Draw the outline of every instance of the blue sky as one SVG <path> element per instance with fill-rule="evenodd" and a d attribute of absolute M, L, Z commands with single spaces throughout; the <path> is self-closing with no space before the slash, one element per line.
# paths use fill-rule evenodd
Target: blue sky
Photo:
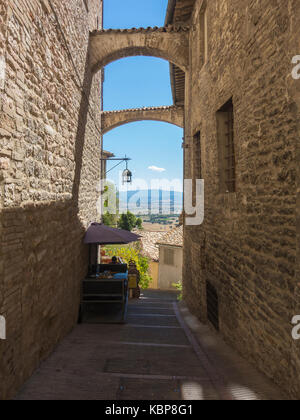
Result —
<path fill-rule="evenodd" d="M 175 178 L 182 178 L 182 142 L 183 130 L 175 126 L 165 123 L 145 121 L 123 125 L 111 131 L 104 136 L 104 149 L 112 152 L 118 157 L 129 156 L 133 160 L 128 164 L 135 178 L 144 178 L 149 184 L 151 179 L 164 178 L 171 180 Z M 104 97 L 104 110 L 113 110 L 152 106 L 173 105 L 170 83 L 169 68 L 169 62 L 153 57 L 130 57 L 112 63 L 105 68 Z M 163 26 L 165 18 L 168 0 L 104 0 L 104 28 L 123 28 L 157 26 Z M 119 178 L 119 169 L 115 169 L 108 174 L 108 178 L 116 182 Z M 147 168 L 154 167 L 165 169 L 162 173 Z M 108 170 L 116 163 L 108 163 Z M 126 166 L 120 165 L 122 171 Z"/>

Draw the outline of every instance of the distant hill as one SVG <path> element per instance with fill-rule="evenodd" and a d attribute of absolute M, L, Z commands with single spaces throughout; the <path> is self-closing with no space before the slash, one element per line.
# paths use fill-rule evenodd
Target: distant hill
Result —
<path fill-rule="evenodd" d="M 160 190 L 142 190 L 140 191 L 128 191 L 129 208 L 132 206 L 137 209 L 139 213 L 148 212 L 149 204 L 149 191 L 151 191 L 151 201 L 152 213 L 158 213 L 160 206 Z M 161 205 L 164 213 L 169 212 L 170 208 L 174 207 L 174 213 L 181 213 L 183 205 L 183 193 L 175 191 L 171 193 L 170 191 L 162 191 L 162 196 Z M 120 192 L 119 195 L 120 205 L 120 209 L 125 209 L 127 205 L 127 192 Z"/>

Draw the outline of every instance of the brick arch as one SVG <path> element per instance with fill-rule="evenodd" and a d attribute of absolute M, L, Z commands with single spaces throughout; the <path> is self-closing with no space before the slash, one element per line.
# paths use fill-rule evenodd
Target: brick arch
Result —
<path fill-rule="evenodd" d="M 184 107 L 169 106 L 171 107 L 156 107 L 150 108 L 132 109 L 108 112 L 103 112 L 102 115 L 101 128 L 102 126 L 102 133 L 104 134 L 117 127 L 133 122 L 147 120 L 166 122 L 180 127 L 184 126 Z"/>
<path fill-rule="evenodd" d="M 110 63 L 119 59 L 132 56 L 152 56 L 164 59 L 176 65 L 184 71 L 187 71 L 189 63 L 189 54 L 188 50 L 189 44 L 189 27 L 172 27 L 157 28 L 117 30 L 105 30 L 92 32 L 90 36 L 90 61 L 93 72 L 96 72 Z"/>

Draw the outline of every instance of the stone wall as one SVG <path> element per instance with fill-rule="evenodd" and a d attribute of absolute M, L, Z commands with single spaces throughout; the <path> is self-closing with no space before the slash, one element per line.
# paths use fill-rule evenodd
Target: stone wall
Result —
<path fill-rule="evenodd" d="M 161 290 L 174 290 L 174 284 L 182 283 L 182 273 L 183 255 L 183 251 L 182 247 L 169 246 L 163 245 L 159 245 L 159 271 L 158 288 Z M 172 252 L 174 260 L 172 264 L 165 264 L 165 252 Z"/>
<path fill-rule="evenodd" d="M 0 399 L 10 398 L 44 358 L 48 356 L 60 339 L 70 331 L 76 322 L 80 297 L 80 282 L 86 272 L 88 259 L 86 247 L 82 243 L 85 228 L 90 221 L 100 220 L 96 210 L 97 194 L 97 183 L 100 177 L 100 158 L 101 144 L 100 123 L 102 79 L 101 72 L 92 78 L 89 68 L 89 31 L 102 28 L 102 0 L 20 0 L 16 1 L 0 0 L 0 186 L 0 314 L 5 316 L 7 321 L 7 341 L 0 341 Z"/>
<path fill-rule="evenodd" d="M 102 131 L 104 135 L 109 131 L 113 129 L 122 125 L 127 124 L 131 122 L 146 120 L 161 121 L 176 125 L 183 128 L 184 122 L 184 107 L 168 106 L 162 107 L 143 108 L 135 109 L 131 109 L 115 111 L 107 111 L 102 113 Z"/>
<path fill-rule="evenodd" d="M 296 270 L 295 301 L 295 306 L 294 315 L 300 315 L 300 164 L 299 166 L 300 158 L 300 79 L 295 81 L 294 79 L 288 78 L 288 83 L 287 83 L 289 95 L 293 98 L 294 102 L 292 108 L 294 113 L 297 117 L 297 121 L 298 137 L 296 147 L 296 164 L 297 194 L 296 200 L 297 205 L 296 210 L 296 230 L 297 234 L 296 255 Z M 300 18 L 299 3 L 296 1 L 289 1 L 289 10 L 292 17 L 290 30 L 288 51 L 290 58 L 300 54 Z M 294 394 L 299 397 L 300 393 L 300 341 L 294 341 L 292 345 L 291 366 L 291 388 Z"/>
<path fill-rule="evenodd" d="M 193 137 L 197 131 L 201 131 L 202 173 L 205 180 L 205 223 L 199 228 L 185 226 L 184 296 L 190 307 L 203 321 L 207 322 L 206 297 L 206 280 L 210 281 L 218 291 L 220 308 L 220 332 L 233 347 L 292 395 L 300 398 L 300 343 L 291 339 L 291 320 L 294 314 L 300 313 L 299 298 L 299 269 L 296 265 L 296 251 L 299 259 L 299 200 L 296 207 L 297 181 L 299 189 L 299 149 L 299 94 L 300 82 L 291 79 L 292 57 L 300 53 L 299 5 L 297 0 L 207 0 L 208 44 L 208 59 L 202 67 L 200 39 L 200 10 L 206 2 L 197 0 L 193 14 L 190 38 L 190 70 L 186 78 L 186 140 L 185 159 L 186 177 L 192 177 Z M 234 106 L 237 189 L 235 193 L 220 193 L 216 112 L 232 97 Z M 298 210 L 298 250 L 297 245 L 296 216 Z"/>

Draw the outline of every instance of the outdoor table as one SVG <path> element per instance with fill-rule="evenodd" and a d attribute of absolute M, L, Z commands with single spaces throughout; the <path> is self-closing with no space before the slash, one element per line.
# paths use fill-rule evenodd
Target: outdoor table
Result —
<path fill-rule="evenodd" d="M 83 281 L 82 289 L 81 312 L 82 314 L 89 304 L 121 304 L 122 313 L 120 322 L 125 322 L 127 313 L 128 295 L 128 273 L 116 273 L 108 276 L 101 275 L 88 277 Z"/>
<path fill-rule="evenodd" d="M 94 222 L 90 224 L 84 238 L 84 243 L 90 246 L 89 259 L 89 276 L 82 282 L 82 296 L 79 314 L 79 322 L 82 322 L 82 315 L 85 307 L 90 304 L 100 305 L 103 304 L 122 304 L 122 313 L 121 322 L 125 321 L 127 312 L 128 296 L 128 268 L 126 264 L 98 264 L 99 246 L 106 245 L 117 245 L 128 244 L 140 240 L 140 236 L 125 230 L 108 227 L 103 224 Z M 93 247 L 96 248 L 96 252 L 93 252 Z M 107 271 L 112 273 L 109 275 L 106 274 Z"/>

